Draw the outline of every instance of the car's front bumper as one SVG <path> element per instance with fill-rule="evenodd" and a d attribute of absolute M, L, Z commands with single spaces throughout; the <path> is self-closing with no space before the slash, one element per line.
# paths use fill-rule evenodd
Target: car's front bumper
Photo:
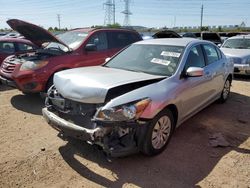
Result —
<path fill-rule="evenodd" d="M 67 121 L 61 118 L 54 113 L 50 111 L 49 111 L 47 107 L 46 107 L 42 109 L 43 118 L 44 117 L 50 126 L 59 131 L 63 133 L 72 137 L 74 137 L 81 140 L 95 142 L 97 138 L 101 135 L 103 135 L 103 128 L 97 127 L 93 129 L 88 129 L 75 124 Z"/>
<path fill-rule="evenodd" d="M 1 82 L 6 85 L 16 88 L 17 88 L 17 87 L 16 83 L 12 80 L 6 78 L 0 75 L 0 82 Z"/>
<path fill-rule="evenodd" d="M 144 123 L 139 126 L 134 126 L 133 131 L 119 138 L 116 137 L 110 138 L 109 137 L 113 130 L 111 125 L 112 123 L 105 124 L 105 126 L 97 126 L 101 122 L 96 122 L 97 124 L 96 128 L 91 129 L 82 127 L 73 123 L 67 121 L 57 115 L 48 109 L 50 107 L 46 107 L 42 109 L 43 116 L 51 127 L 52 127 L 61 133 L 65 136 L 73 137 L 81 140 L 86 141 L 89 143 L 96 144 L 102 147 L 104 152 L 108 155 L 114 157 L 120 157 L 125 156 L 139 152 L 140 145 L 144 142 L 145 134 L 147 123 Z M 132 127 L 132 124 L 128 125 Z"/>
<path fill-rule="evenodd" d="M 234 73 L 239 74 L 250 74 L 250 65 L 248 64 L 234 64 Z"/>

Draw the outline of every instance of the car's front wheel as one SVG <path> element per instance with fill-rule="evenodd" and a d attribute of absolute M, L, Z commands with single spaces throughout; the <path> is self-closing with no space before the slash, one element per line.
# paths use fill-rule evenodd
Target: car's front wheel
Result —
<path fill-rule="evenodd" d="M 155 117 L 147 128 L 146 134 L 143 146 L 143 153 L 150 156 L 159 154 L 160 153 L 165 149 L 170 139 L 173 132 L 174 126 L 174 121 L 172 112 L 167 109 L 161 112 Z"/>

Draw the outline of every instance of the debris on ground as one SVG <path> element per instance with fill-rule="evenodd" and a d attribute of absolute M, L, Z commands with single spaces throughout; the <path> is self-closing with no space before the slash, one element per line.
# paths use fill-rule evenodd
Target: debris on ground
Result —
<path fill-rule="evenodd" d="M 209 145 L 213 147 L 229 147 L 230 145 L 230 144 L 225 138 L 222 134 L 223 133 L 215 133 L 209 137 Z"/>

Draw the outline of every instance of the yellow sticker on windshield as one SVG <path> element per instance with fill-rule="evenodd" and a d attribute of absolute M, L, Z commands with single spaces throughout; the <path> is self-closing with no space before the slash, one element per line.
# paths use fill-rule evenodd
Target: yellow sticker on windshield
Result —
<path fill-rule="evenodd" d="M 179 58 L 177 57 L 180 57 L 180 53 L 176 52 L 164 51 L 162 51 L 161 55 L 164 56 L 175 57 Z"/>
<path fill-rule="evenodd" d="M 166 60 L 155 58 L 154 58 L 150 61 L 153 63 L 159 64 L 167 66 L 172 62 Z"/>

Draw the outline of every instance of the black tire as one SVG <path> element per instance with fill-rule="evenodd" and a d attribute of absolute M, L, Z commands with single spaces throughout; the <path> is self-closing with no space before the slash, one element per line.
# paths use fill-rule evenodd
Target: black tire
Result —
<path fill-rule="evenodd" d="M 142 149 L 142 153 L 143 153 L 150 156 L 156 155 L 162 152 L 166 147 L 169 142 L 174 130 L 174 120 L 172 112 L 168 109 L 165 109 L 154 117 L 154 118 L 147 128 L 145 136 L 145 138 Z M 166 135 L 165 140 L 163 135 Z M 163 121 L 168 121 L 166 122 Z"/>
<path fill-rule="evenodd" d="M 224 84 L 223 91 L 222 89 L 221 95 L 219 99 L 220 104 L 221 103 L 224 103 L 228 98 L 230 93 L 231 81 L 228 77 Z"/>
<path fill-rule="evenodd" d="M 53 84 L 53 79 L 54 75 L 52 75 L 49 79 L 46 85 L 45 92 L 47 93 L 49 89 Z"/>

